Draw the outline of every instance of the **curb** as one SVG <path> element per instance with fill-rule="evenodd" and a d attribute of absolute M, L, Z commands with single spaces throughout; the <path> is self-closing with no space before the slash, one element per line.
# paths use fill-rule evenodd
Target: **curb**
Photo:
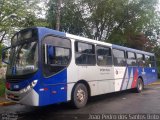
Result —
<path fill-rule="evenodd" d="M 160 85 L 160 82 L 154 82 L 156 83 L 152 83 L 149 85 Z"/>
<path fill-rule="evenodd" d="M 17 103 L 11 102 L 0 102 L 0 106 L 7 106 L 16 104 Z"/>

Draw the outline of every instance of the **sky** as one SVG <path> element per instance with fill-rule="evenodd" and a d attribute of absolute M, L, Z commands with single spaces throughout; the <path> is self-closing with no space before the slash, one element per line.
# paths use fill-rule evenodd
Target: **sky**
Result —
<path fill-rule="evenodd" d="M 36 13 L 39 18 L 45 18 L 47 8 L 46 5 L 47 4 L 49 0 L 45 0 L 41 1 L 38 5 L 39 6 L 42 8 L 42 12 L 40 14 L 37 10 L 37 13 Z"/>

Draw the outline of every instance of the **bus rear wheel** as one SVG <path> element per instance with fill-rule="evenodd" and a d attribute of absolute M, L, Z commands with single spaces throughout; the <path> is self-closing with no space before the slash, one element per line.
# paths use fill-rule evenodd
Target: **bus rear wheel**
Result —
<path fill-rule="evenodd" d="M 72 94 L 72 103 L 75 109 L 76 108 L 78 109 L 83 107 L 87 104 L 88 98 L 88 91 L 86 86 L 82 83 L 78 83 L 74 88 Z"/>
<path fill-rule="evenodd" d="M 140 78 L 138 78 L 137 85 L 135 89 L 135 92 L 139 93 L 143 91 L 142 90 L 144 89 L 144 84 L 142 79 Z"/>

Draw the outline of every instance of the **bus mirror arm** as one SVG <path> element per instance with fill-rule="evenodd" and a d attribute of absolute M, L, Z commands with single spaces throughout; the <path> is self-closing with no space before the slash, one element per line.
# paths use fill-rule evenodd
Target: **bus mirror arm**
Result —
<path fill-rule="evenodd" d="M 7 48 L 2 49 L 2 62 L 6 64 L 9 64 L 9 51 L 11 47 L 7 47 Z"/>

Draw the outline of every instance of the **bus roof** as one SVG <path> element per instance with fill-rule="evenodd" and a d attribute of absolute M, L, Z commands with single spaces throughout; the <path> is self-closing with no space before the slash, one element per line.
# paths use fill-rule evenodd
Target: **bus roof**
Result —
<path fill-rule="evenodd" d="M 113 44 L 100 41 L 98 41 L 96 40 L 83 37 L 82 37 L 75 35 L 63 32 L 58 31 L 43 27 L 36 27 L 41 31 L 42 35 L 43 33 L 46 34 L 53 34 L 58 36 L 65 37 L 72 39 L 78 40 L 86 42 L 88 42 L 101 45 L 105 45 L 113 48 L 122 50 L 127 51 L 139 53 L 148 55 L 152 55 L 153 57 L 154 53 L 147 52 L 135 49 L 122 46 Z"/>

